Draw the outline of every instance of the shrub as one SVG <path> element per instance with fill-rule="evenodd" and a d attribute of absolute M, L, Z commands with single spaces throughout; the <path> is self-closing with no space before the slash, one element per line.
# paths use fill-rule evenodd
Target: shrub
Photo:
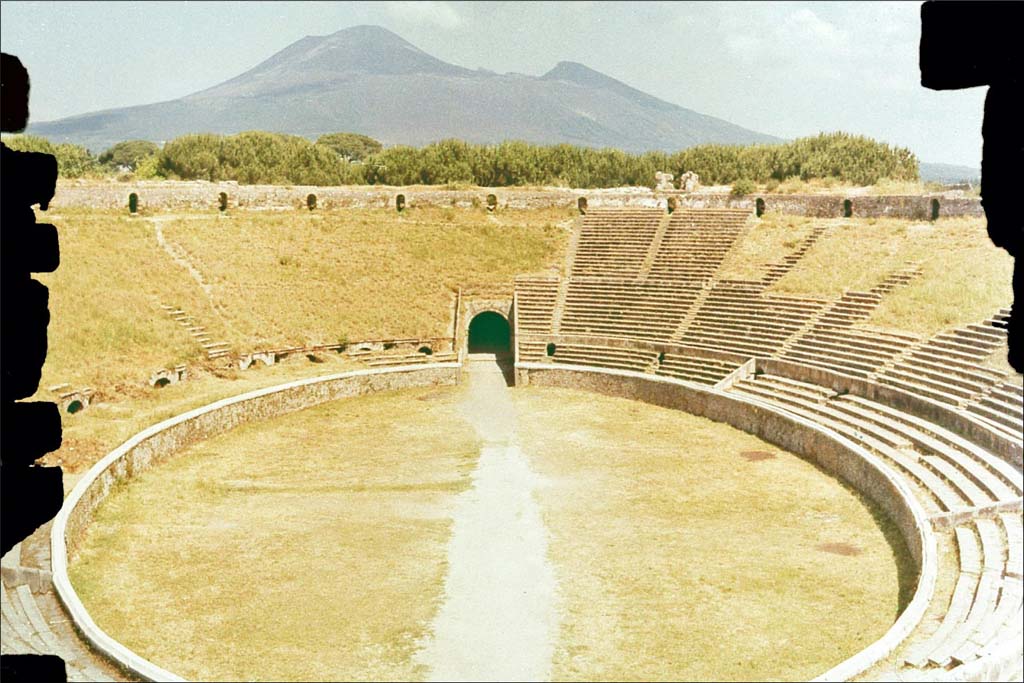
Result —
<path fill-rule="evenodd" d="M 96 160 L 89 150 L 81 146 L 67 143 L 54 144 L 44 137 L 31 135 L 16 135 L 4 138 L 3 142 L 12 150 L 30 152 L 38 152 L 52 155 L 56 158 L 60 177 L 65 178 L 76 178 L 95 174 L 98 170 Z"/>
<path fill-rule="evenodd" d="M 164 176 L 184 179 L 231 180 L 247 184 L 337 185 L 364 181 L 363 171 L 359 165 L 344 161 L 329 147 L 315 145 L 303 137 L 258 131 L 250 131 L 228 136 L 205 134 L 182 136 L 171 141 L 162 150 L 157 171 Z"/>
<path fill-rule="evenodd" d="M 368 136 L 354 133 L 329 133 L 319 137 L 315 144 L 327 147 L 347 161 L 360 161 L 381 151 L 383 147 L 382 143 Z"/>
<path fill-rule="evenodd" d="M 143 140 L 130 140 L 116 144 L 101 154 L 97 160 L 100 164 L 110 169 L 116 170 L 120 167 L 124 167 L 131 171 L 136 171 L 140 163 L 156 155 L 159 151 L 159 146 L 149 141 Z"/>
<path fill-rule="evenodd" d="M 137 179 L 153 179 L 162 178 L 160 170 L 160 157 L 158 153 L 139 161 L 134 171 L 134 177 Z"/>
<path fill-rule="evenodd" d="M 478 145 L 451 138 L 417 148 L 402 145 L 383 149 L 373 138 L 347 133 L 324 134 L 315 145 L 302 137 L 254 131 L 231 136 L 188 135 L 175 139 L 164 148 L 157 172 L 167 177 L 235 180 L 243 183 L 435 185 L 499 187 L 556 185 L 584 188 L 628 186 L 654 186 L 655 171 L 666 170 L 679 174 L 688 169 L 697 172 L 706 184 L 729 184 L 743 179 L 759 183 L 778 182 L 792 177 L 802 181 L 827 178 L 832 183 L 872 184 L 885 176 L 899 181 L 915 181 L 918 177 L 918 160 L 906 149 L 892 147 L 868 138 L 841 133 L 824 134 L 775 145 L 702 145 L 671 154 L 652 152 L 633 154 L 614 149 L 595 149 L 564 144 L 542 146 L 511 140 L 495 145 Z"/>
<path fill-rule="evenodd" d="M 734 196 L 743 196 L 748 195 L 756 191 L 756 187 L 754 182 L 747 178 L 740 178 L 733 183 L 731 193 Z"/>

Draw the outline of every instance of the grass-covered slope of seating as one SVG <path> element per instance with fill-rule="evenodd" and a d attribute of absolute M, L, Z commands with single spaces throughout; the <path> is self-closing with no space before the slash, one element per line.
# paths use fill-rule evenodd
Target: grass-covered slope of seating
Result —
<path fill-rule="evenodd" d="M 115 212 L 67 209 L 50 219 L 60 230 L 62 264 L 55 273 L 39 277 L 51 290 L 50 348 L 41 386 L 65 383 L 111 389 L 117 383 L 142 381 L 154 369 L 202 359 L 201 347 L 159 307 L 162 302 L 182 309 L 235 351 L 244 352 L 266 347 L 385 338 L 445 336 L 450 333 L 455 288 L 470 285 L 511 284 L 514 274 L 561 266 L 567 235 L 562 225 L 572 214 L 563 210 L 507 211 L 493 217 L 480 210 L 421 208 L 400 213 L 384 210 L 349 210 L 317 213 L 237 211 L 223 217 L 209 211 L 134 217 Z M 157 241 L 157 225 L 170 248 L 190 265 L 177 262 Z"/>
<path fill-rule="evenodd" d="M 856 219 L 833 222 L 796 267 L 774 285 L 772 291 L 795 294 L 837 296 L 847 289 L 863 291 L 869 289 L 889 274 L 912 262 L 920 263 L 922 274 L 907 286 L 898 288 L 885 297 L 866 324 L 929 335 L 950 327 L 982 320 L 1012 301 L 1011 276 L 1013 262 L 1006 252 L 993 246 L 986 232 L 984 218 L 948 218 L 929 223 L 890 219 Z"/>

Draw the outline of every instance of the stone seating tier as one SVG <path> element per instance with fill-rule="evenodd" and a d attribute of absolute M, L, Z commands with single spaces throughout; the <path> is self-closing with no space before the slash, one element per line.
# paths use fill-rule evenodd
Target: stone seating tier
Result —
<path fill-rule="evenodd" d="M 520 361 L 527 362 L 539 362 L 545 357 L 547 343 L 542 340 L 526 340 L 522 339 L 518 341 L 518 351 Z"/>
<path fill-rule="evenodd" d="M 519 278 L 516 282 L 516 311 L 517 325 L 521 331 L 542 333 L 550 331 L 552 318 L 557 301 L 558 291 L 558 279 L 544 279 L 530 280 Z"/>
<path fill-rule="evenodd" d="M 988 421 L 1000 426 L 1001 431 L 1008 431 L 1019 439 L 1022 432 L 1022 421 L 1018 416 L 1005 414 L 1002 409 L 993 407 L 985 404 L 974 403 L 964 406 L 966 410 L 972 413 L 983 417 Z"/>
<path fill-rule="evenodd" d="M 756 396 L 813 419 L 860 440 L 896 466 L 926 492 L 934 510 L 951 511 L 1019 498 L 1024 488 L 1024 480 L 1014 468 L 958 436 L 918 418 L 904 415 L 896 420 L 899 411 L 866 399 L 847 395 L 837 396 L 825 388 L 810 388 L 790 380 L 769 375 L 739 381 L 731 390 Z"/>
<path fill-rule="evenodd" d="M 719 382 L 737 369 L 739 364 L 727 361 L 705 358 L 699 358 L 669 353 L 665 353 L 663 360 L 657 365 L 656 374 L 699 383 L 713 385 Z"/>
<path fill-rule="evenodd" d="M 0 627 L 3 637 L 0 641 L 3 654 L 25 654 L 30 655 L 55 654 L 64 660 L 69 681 L 116 681 L 117 672 L 107 665 L 98 661 L 82 644 L 47 583 L 48 572 L 35 571 L 45 576 L 38 594 L 27 584 L 9 585 L 6 578 L 0 584 Z"/>
<path fill-rule="evenodd" d="M 733 391 L 772 402 L 793 413 L 812 420 L 841 434 L 852 438 L 892 465 L 906 477 L 927 511 L 935 513 L 961 510 L 969 508 L 971 504 L 964 494 L 944 477 L 949 472 L 937 471 L 926 464 L 920 454 L 909 449 L 905 441 L 884 432 L 868 431 L 867 422 L 837 417 L 837 412 L 817 402 L 785 395 L 767 385 L 770 380 L 761 383 L 745 381 L 733 386 Z"/>
<path fill-rule="evenodd" d="M 550 360 L 561 363 L 587 365 L 644 372 L 656 361 L 657 355 L 652 351 L 644 351 L 633 349 L 626 349 L 578 344 L 559 344 Z"/>
<path fill-rule="evenodd" d="M 883 338 L 873 337 L 869 335 L 852 334 L 850 330 L 814 326 L 797 341 L 793 346 L 823 349 L 834 347 L 838 349 L 855 350 L 861 355 L 883 359 L 889 359 L 903 352 L 910 345 Z"/>
<path fill-rule="evenodd" d="M 923 383 L 964 399 L 969 399 L 976 396 L 992 384 L 992 378 L 985 381 L 977 381 L 939 370 L 914 364 L 904 364 L 900 363 L 880 371 L 880 375 L 899 377 Z"/>
<path fill-rule="evenodd" d="M 688 332 L 681 337 L 679 341 L 687 345 L 705 349 L 725 351 L 739 354 L 754 355 L 768 355 L 766 350 L 774 348 L 774 344 L 738 339 L 733 335 L 722 333 L 712 333 L 708 332 L 692 334 Z"/>
<path fill-rule="evenodd" d="M 1005 309 L 983 322 L 968 325 L 924 339 L 917 335 L 860 327 L 886 293 L 918 276 L 917 266 L 911 264 L 866 291 L 847 291 L 837 300 L 765 294 L 763 281 L 713 278 L 720 259 L 747 225 L 748 213 L 684 209 L 665 218 L 656 211 L 602 211 L 583 217 L 579 252 L 621 248 L 630 255 L 629 272 L 585 275 L 575 268 L 564 286 L 558 332 L 692 344 L 696 347 L 784 359 L 901 389 L 944 404 L 968 409 L 1001 434 L 1022 427 L 1021 395 L 1006 387 L 995 390 L 1001 374 L 978 364 L 1005 340 Z M 521 322 L 528 333 L 547 333 L 549 295 L 539 304 L 526 295 Z M 792 264 L 795 252 L 782 260 Z M 802 242 L 797 250 L 810 248 Z M 530 318 L 538 310 L 536 322 Z"/>
<path fill-rule="evenodd" d="M 1019 513 L 1002 513 L 995 519 L 977 518 L 971 523 L 955 527 L 956 546 L 960 557 L 955 587 L 938 629 L 927 639 L 914 645 L 904 656 L 904 664 L 919 669 L 945 668 L 971 662 L 1003 634 L 1014 634 L 1019 628 L 1022 599 L 1022 587 L 1019 573 L 1013 574 L 1012 565 L 1016 564 L 1015 556 L 1019 555 L 1021 522 Z"/>
<path fill-rule="evenodd" d="M 835 358 L 829 354 L 817 354 L 800 351 L 784 351 L 777 356 L 781 359 L 787 360 L 822 369 L 859 378 L 868 378 L 871 366 L 862 363 Z"/>

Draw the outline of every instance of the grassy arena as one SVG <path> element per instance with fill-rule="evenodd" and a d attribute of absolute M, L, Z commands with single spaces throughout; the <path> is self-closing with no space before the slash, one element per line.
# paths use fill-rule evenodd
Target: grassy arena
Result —
<path fill-rule="evenodd" d="M 197 446 L 114 493 L 104 504 L 72 564 L 72 580 L 99 625 L 133 649 L 181 675 L 202 679 L 421 679 L 428 674 L 412 658 L 442 603 L 452 500 L 469 487 L 480 444 L 457 406 L 466 388 L 410 390 L 338 402 L 237 430 Z M 848 490 L 810 465 L 739 431 L 674 411 L 578 392 L 537 388 L 513 390 L 523 451 L 544 482 L 538 500 L 550 538 L 549 554 L 559 580 L 561 625 L 555 646 L 554 679 L 806 679 L 855 652 L 883 634 L 899 611 L 906 555 L 889 544 L 893 534 Z M 773 458 L 749 462 L 741 451 L 769 451 Z"/>
<path fill-rule="evenodd" d="M 410 660 L 442 597 L 450 522 L 446 507 L 468 485 L 479 447 L 473 430 L 453 416 L 452 393 L 415 390 L 338 402 L 242 428 L 200 444 L 121 489 L 103 504 L 71 568 L 71 579 L 100 626 L 134 650 L 190 680 L 398 680 L 423 678 Z"/>
<path fill-rule="evenodd" d="M 523 445 L 539 474 L 549 481 L 540 498 L 560 578 L 564 610 L 553 680 L 808 680 L 870 644 L 889 629 L 909 595 L 912 565 L 893 527 L 871 511 L 859 496 L 806 462 L 745 433 L 705 419 L 628 400 L 562 390 L 528 388 L 514 392 L 521 415 Z M 740 454 L 751 451 L 769 453 L 775 457 L 751 461 Z"/>

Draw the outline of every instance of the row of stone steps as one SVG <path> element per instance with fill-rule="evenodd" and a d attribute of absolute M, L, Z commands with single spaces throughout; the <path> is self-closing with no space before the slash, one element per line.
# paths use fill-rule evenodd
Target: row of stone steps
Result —
<path fill-rule="evenodd" d="M 893 418 L 893 409 L 854 396 L 834 397 L 820 391 L 809 390 L 785 378 L 763 375 L 756 378 L 748 378 L 736 384 L 733 390 L 774 402 L 850 436 L 873 449 L 883 458 L 892 462 L 925 489 L 934 502 L 933 509 L 951 511 L 1019 498 L 1024 487 L 1021 475 L 1011 467 L 957 437 L 932 426 L 925 427 L 923 421 L 913 425 Z"/>
<path fill-rule="evenodd" d="M 946 670 L 972 661 L 985 654 L 1005 638 L 1019 637 L 1021 626 L 1022 586 L 1020 573 L 1021 555 L 1021 518 L 1019 513 L 1000 513 L 996 519 L 977 518 L 971 523 L 957 526 L 954 531 L 959 558 L 955 587 L 938 628 L 925 640 L 916 643 L 901 657 L 905 666 L 921 670 Z"/>
<path fill-rule="evenodd" d="M 221 341 L 214 341 L 203 326 L 199 324 L 191 315 L 177 307 L 161 302 L 160 307 L 174 320 L 183 327 L 202 349 L 210 361 L 230 355 L 229 343 Z"/>
<path fill-rule="evenodd" d="M 551 331 L 554 313 L 557 302 L 559 282 L 557 278 L 532 278 L 520 277 L 515 279 L 516 312 L 516 323 L 520 333 L 547 333 Z"/>
<path fill-rule="evenodd" d="M 787 255 L 779 262 L 768 265 L 766 271 L 760 282 L 766 287 L 770 286 L 787 274 L 800 262 L 811 248 L 824 234 L 827 226 L 815 226 L 807 236 L 799 242 L 793 252 Z"/>
<path fill-rule="evenodd" d="M 34 655 L 55 655 L 64 660 L 68 681 L 116 681 L 127 680 L 122 671 L 97 654 L 81 639 L 53 590 L 49 567 L 49 553 L 24 552 L 25 545 L 48 546 L 50 525 L 46 524 L 4 556 L 0 579 L 0 650 L 3 654 Z M 22 554 L 30 561 L 38 559 L 45 563 L 46 568 L 20 565 Z"/>

